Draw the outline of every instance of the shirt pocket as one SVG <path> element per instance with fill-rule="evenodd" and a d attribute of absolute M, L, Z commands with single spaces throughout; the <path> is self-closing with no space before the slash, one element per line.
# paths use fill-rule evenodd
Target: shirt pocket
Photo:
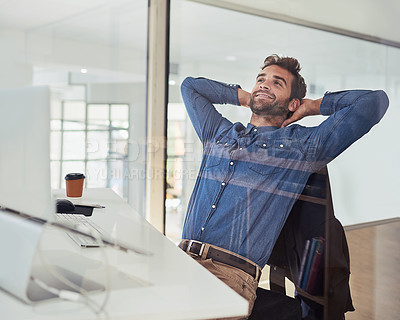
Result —
<path fill-rule="evenodd" d="M 229 154 L 232 149 L 236 147 L 237 143 L 237 141 L 231 138 L 227 137 L 223 137 L 219 139 L 218 139 L 211 145 L 209 153 L 207 157 L 206 165 L 205 168 L 208 169 L 218 166 L 221 163 L 222 159 L 229 159 Z"/>
<path fill-rule="evenodd" d="M 260 140 L 255 142 L 249 150 L 247 163 L 250 170 L 262 175 L 266 175 L 275 174 L 282 171 L 286 168 L 289 161 L 289 157 L 291 152 L 291 140 L 287 139 L 281 139 L 277 140 Z"/>

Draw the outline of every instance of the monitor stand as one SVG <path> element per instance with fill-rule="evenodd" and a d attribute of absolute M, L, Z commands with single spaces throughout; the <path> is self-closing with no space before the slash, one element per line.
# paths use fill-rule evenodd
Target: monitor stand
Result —
<path fill-rule="evenodd" d="M 104 286 L 100 284 L 68 270 L 58 266 L 48 266 L 45 268 L 37 266 L 32 269 L 31 277 L 38 279 L 44 283 L 49 287 L 55 288 L 58 290 L 64 290 L 79 293 L 83 291 L 89 293 L 101 292 L 105 290 Z M 31 278 L 27 290 L 27 296 L 31 302 L 38 302 L 50 299 L 58 298 L 58 296 L 41 287 Z M 74 286 L 74 288 L 67 284 L 71 281 Z M 53 272 L 48 272 L 50 267 Z M 75 289 L 79 287 L 79 290 Z"/>
<path fill-rule="evenodd" d="M 36 264 L 38 247 L 43 233 L 44 225 L 25 218 L 17 213 L 2 208 L 0 211 L 0 251 L 2 255 L 0 266 L 0 288 L 29 304 L 57 297 L 57 296 L 42 288 L 31 279 L 35 278 L 45 283 L 48 287 L 52 287 L 58 290 L 79 291 L 72 288 L 62 281 L 63 278 L 71 282 L 78 288 L 90 292 L 104 291 L 104 286 L 59 266 L 50 265 L 46 266 Z M 52 272 L 48 272 L 51 267 Z"/>
<path fill-rule="evenodd" d="M 28 303 L 31 301 L 27 295 L 27 290 L 30 279 L 32 267 L 37 247 L 39 243 L 43 229 L 43 225 L 21 218 L 18 214 L 12 213 L 4 209 L 0 209 L 0 250 L 2 257 L 0 265 L 0 287 L 6 291 Z"/>
<path fill-rule="evenodd" d="M 105 281 L 107 276 L 113 290 L 120 290 L 128 288 L 151 286 L 150 282 L 120 271 L 115 266 L 105 265 L 103 261 L 92 260 L 82 255 L 61 249 L 41 251 L 40 246 L 40 241 L 46 239 L 43 220 L 33 220 L 10 210 L 0 209 L 0 251 L 2 255 L 2 261 L 0 265 L 0 288 L 4 290 L 28 304 L 36 303 L 45 300 L 57 298 L 56 294 L 50 292 L 48 288 L 54 288 L 59 291 L 64 290 L 75 292 L 98 293 L 106 290 Z M 73 287 L 67 284 L 72 281 Z M 48 289 L 43 288 L 43 282 Z M 75 271 L 78 265 L 79 272 Z"/>

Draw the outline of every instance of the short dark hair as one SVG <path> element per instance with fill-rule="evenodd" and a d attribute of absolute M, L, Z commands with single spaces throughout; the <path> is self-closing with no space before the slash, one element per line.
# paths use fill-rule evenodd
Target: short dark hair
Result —
<path fill-rule="evenodd" d="M 297 59 L 290 57 L 281 57 L 275 54 L 268 56 L 264 61 L 264 65 L 260 68 L 263 69 L 271 65 L 276 65 L 285 69 L 289 71 L 294 77 L 291 86 L 291 91 L 290 100 L 296 98 L 300 100 L 305 97 L 307 88 L 304 79 L 300 74 L 301 66 Z"/>

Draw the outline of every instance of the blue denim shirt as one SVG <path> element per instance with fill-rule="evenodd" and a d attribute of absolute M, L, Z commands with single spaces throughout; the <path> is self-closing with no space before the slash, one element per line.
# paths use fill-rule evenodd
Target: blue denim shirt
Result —
<path fill-rule="evenodd" d="M 383 116 L 388 106 L 388 99 L 384 91 L 355 90 L 324 94 L 320 109 L 323 115 L 331 115 L 317 127 L 306 127 L 296 124 L 281 128 L 272 126 L 256 127 L 250 124 L 234 123 L 225 118 L 215 109 L 214 104 L 228 104 L 239 105 L 238 96 L 238 86 L 214 81 L 203 78 L 188 78 L 184 80 L 181 86 L 182 96 L 188 113 L 196 132 L 203 144 L 203 156 L 197 179 L 189 203 L 182 236 L 183 239 L 192 239 L 216 245 L 241 255 L 264 267 L 282 228 L 291 209 L 304 187 L 311 173 L 318 171 L 371 129 Z"/>

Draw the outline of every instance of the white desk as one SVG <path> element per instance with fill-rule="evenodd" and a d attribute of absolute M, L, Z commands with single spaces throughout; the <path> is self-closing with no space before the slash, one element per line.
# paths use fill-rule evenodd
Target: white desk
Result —
<path fill-rule="evenodd" d="M 107 206 L 103 209 L 94 209 L 92 219 L 116 238 L 153 253 L 149 256 L 127 253 L 110 248 L 104 250 L 107 255 L 111 279 L 111 288 L 105 314 L 97 316 L 87 307 L 82 304 L 55 299 L 32 305 L 28 305 L 9 295 L 0 289 L 0 320 L 17 319 L 153 319 L 201 319 L 242 315 L 246 314 L 248 305 L 246 301 L 183 252 L 155 229 L 144 219 L 132 210 L 130 206 L 110 189 L 86 189 L 81 201 L 87 203 L 97 203 Z M 98 248 L 79 248 L 63 231 L 47 228 L 43 234 L 39 249 L 49 262 L 61 265 L 66 268 L 105 285 L 106 270 L 102 250 Z M 99 303 L 103 301 L 105 292 L 91 294 L 92 298 Z M 62 190 L 55 193 L 57 198 L 64 198 L 66 193 Z"/>

